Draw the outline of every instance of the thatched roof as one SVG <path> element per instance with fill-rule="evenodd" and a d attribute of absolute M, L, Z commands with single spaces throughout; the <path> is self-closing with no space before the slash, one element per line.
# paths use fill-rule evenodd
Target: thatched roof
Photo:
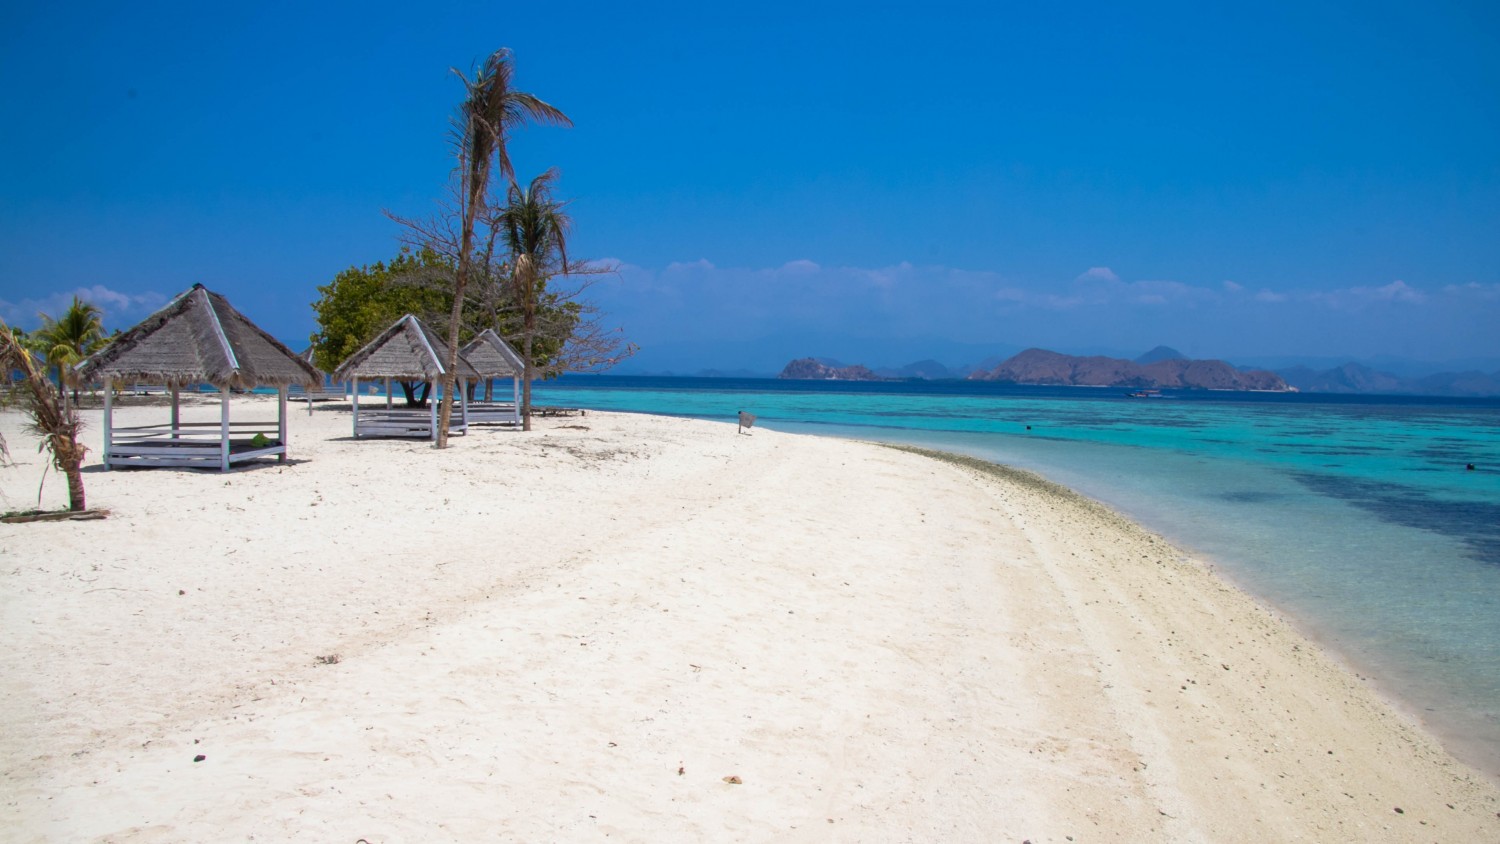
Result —
<path fill-rule="evenodd" d="M 413 315 L 407 314 L 379 334 L 376 338 L 345 360 L 334 373 L 335 380 L 344 381 L 354 378 L 391 378 L 403 380 L 436 381 L 444 376 L 442 353 L 446 348 L 446 342 Z M 461 354 L 458 360 L 456 377 L 476 381 L 480 375 Z"/>
<path fill-rule="evenodd" d="M 211 292 L 198 283 L 76 367 L 84 380 L 156 384 L 170 386 L 209 383 L 221 388 L 252 389 L 259 386 L 321 385 L 323 374 L 234 309 L 222 295 Z"/>
<path fill-rule="evenodd" d="M 461 353 L 484 378 L 522 377 L 524 372 L 524 362 L 520 355 L 491 329 L 486 329 L 461 349 Z"/>

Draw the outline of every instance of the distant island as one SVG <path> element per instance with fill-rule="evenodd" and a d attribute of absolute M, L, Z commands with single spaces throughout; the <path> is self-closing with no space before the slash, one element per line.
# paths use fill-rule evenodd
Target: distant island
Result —
<path fill-rule="evenodd" d="M 1243 371 L 1220 360 L 1192 360 L 1167 347 L 1158 347 L 1135 361 L 1098 356 L 1073 356 L 1042 349 L 1028 349 L 990 368 L 975 369 L 967 374 L 967 380 L 1033 385 L 1192 389 L 1295 392 L 1296 388 L 1274 373 L 1262 370 Z M 809 357 L 790 361 L 779 375 L 779 379 L 861 381 L 891 380 L 889 376 L 862 365 L 844 365 L 837 362 Z M 919 377 L 917 373 L 947 370 L 934 361 L 924 361 L 925 366 L 913 365 L 904 369 Z"/>
<path fill-rule="evenodd" d="M 886 380 L 863 365 L 846 366 L 826 363 L 811 357 L 790 361 L 777 377 L 781 379 L 796 380 L 820 380 L 871 381 Z"/>
<path fill-rule="evenodd" d="M 1222 390 L 1475 397 L 1500 396 L 1500 373 L 1471 369 L 1404 376 L 1354 362 L 1324 370 L 1301 365 L 1278 365 L 1271 367 L 1236 366 L 1221 360 L 1193 360 L 1169 346 L 1159 346 L 1131 360 L 1102 356 L 1073 356 L 1033 347 L 1007 359 L 989 358 L 975 365 L 950 366 L 929 358 L 898 367 L 849 365 L 827 358 L 803 358 L 789 362 L 777 377 L 784 379 L 859 381 L 942 380 L 964 379 L 1031 385 L 1099 386 L 1141 389 Z M 744 371 L 724 372 L 699 372 L 703 376 L 767 377 Z"/>
<path fill-rule="evenodd" d="M 975 371 L 968 376 L 969 380 L 1032 385 L 1119 387 L 1158 389 L 1200 389 L 1287 392 L 1297 391 L 1280 376 L 1267 370 L 1242 371 L 1222 360 L 1190 360 L 1162 346 L 1147 355 L 1150 361 L 1145 363 L 1101 356 L 1073 356 L 1036 348 L 1028 349 L 1008 359 L 992 369 Z"/>
<path fill-rule="evenodd" d="M 1278 370 L 1288 383 L 1304 392 L 1352 394 L 1378 394 L 1471 397 L 1500 396 L 1500 371 L 1489 373 L 1478 371 L 1441 372 L 1419 377 L 1404 377 L 1351 362 L 1328 370 L 1315 370 L 1305 366 L 1294 366 Z"/>

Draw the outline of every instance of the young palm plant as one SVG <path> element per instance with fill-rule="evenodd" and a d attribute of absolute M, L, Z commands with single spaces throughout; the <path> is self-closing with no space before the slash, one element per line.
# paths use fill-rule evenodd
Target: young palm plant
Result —
<path fill-rule="evenodd" d="M 566 238 L 573 222 L 565 212 L 567 203 L 556 199 L 552 193 L 559 175 L 555 167 L 535 177 L 525 188 L 513 183 L 509 189 L 507 204 L 500 217 L 504 239 L 511 253 L 512 278 L 514 297 L 522 312 L 522 358 L 525 369 L 522 380 L 523 430 L 531 430 L 531 392 L 535 371 L 534 347 L 537 336 L 537 314 L 547 279 L 553 275 L 567 272 Z"/>
<path fill-rule="evenodd" d="M 57 373 L 59 388 L 65 392 L 68 388 L 72 389 L 74 405 L 78 400 L 79 381 L 73 368 L 95 351 L 104 340 L 100 309 L 91 303 L 85 302 L 74 296 L 71 304 L 61 317 L 55 320 L 45 313 L 39 314 L 44 325 L 32 336 L 36 346 Z"/>
<path fill-rule="evenodd" d="M 63 472 L 67 480 L 70 511 L 82 511 L 87 509 L 81 468 L 87 449 L 77 440 L 81 425 L 76 411 L 68 405 L 63 387 L 55 388 L 37 361 L 5 322 L 0 322 L 0 381 L 9 381 L 16 372 L 20 374 L 19 399 L 32 419 L 32 429 L 42 440 L 42 448 L 50 449 L 54 467 Z"/>
<path fill-rule="evenodd" d="M 506 146 L 511 130 L 527 122 L 572 126 L 571 121 L 563 112 L 533 95 L 513 89 L 514 64 L 509 49 L 500 49 L 487 58 L 471 81 L 455 70 L 465 85 L 466 95 L 455 121 L 454 140 L 458 158 L 458 173 L 460 181 L 461 229 L 451 318 L 449 322 L 443 396 L 440 406 L 436 447 L 446 448 L 451 416 L 465 289 L 474 270 L 475 232 L 477 222 L 483 216 L 492 173 L 495 168 L 514 185 L 514 173 Z"/>

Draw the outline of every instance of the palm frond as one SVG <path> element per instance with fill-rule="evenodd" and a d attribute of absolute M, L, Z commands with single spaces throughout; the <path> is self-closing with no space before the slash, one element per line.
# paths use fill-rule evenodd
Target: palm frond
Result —
<path fill-rule="evenodd" d="M 104 343 L 102 312 L 97 306 L 74 296 L 68 309 L 57 319 L 41 312 L 42 327 L 33 336 L 38 347 L 45 350 L 44 355 L 50 365 L 65 369 L 81 361 Z"/>
<path fill-rule="evenodd" d="M 41 446 L 51 451 L 54 466 L 61 470 L 76 469 L 86 450 L 77 440 L 81 425 L 77 412 L 66 404 L 59 389 L 55 387 L 38 365 L 36 360 L 4 322 L 0 322 L 0 368 L 4 369 L 8 378 L 12 370 L 21 372 L 22 388 L 26 391 L 25 408 L 30 420 L 29 429 L 41 439 Z"/>
<path fill-rule="evenodd" d="M 459 71 L 454 71 L 465 84 L 466 93 L 457 122 L 461 132 L 462 156 L 466 159 L 468 192 L 472 197 L 481 194 L 487 185 L 491 165 L 495 166 L 506 179 L 514 180 L 514 174 L 506 143 L 512 129 L 528 122 L 550 125 L 571 126 L 572 122 L 561 110 L 532 94 L 514 90 L 514 63 L 510 49 L 503 48 L 491 54 L 482 64 L 471 80 Z"/>

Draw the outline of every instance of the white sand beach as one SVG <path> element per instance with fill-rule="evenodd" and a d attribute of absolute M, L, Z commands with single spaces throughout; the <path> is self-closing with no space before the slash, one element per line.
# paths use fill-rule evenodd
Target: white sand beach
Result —
<path fill-rule="evenodd" d="M 113 511 L 107 520 L 0 526 L 0 838 L 10 841 L 921 841 L 1500 841 L 1500 792 L 1284 622 L 1172 545 L 1103 508 L 1032 477 L 870 445 L 699 421 L 604 413 L 539 421 L 535 432 L 472 431 L 441 453 L 418 441 L 352 441 L 347 411 L 291 412 L 291 462 L 226 472 L 145 470 L 87 473 L 89 505 Z M 0 427 L 19 466 L 0 469 L 0 510 L 33 508 L 43 460 L 15 412 L 2 413 Z M 237 399 L 236 412 L 274 419 L 274 401 Z M 165 409 L 125 407 L 118 420 L 162 421 Z M 62 479 L 48 478 L 44 505 L 65 504 Z M 97 468 L 100 413 L 85 413 Z M 216 420 L 216 404 L 188 412 Z"/>

